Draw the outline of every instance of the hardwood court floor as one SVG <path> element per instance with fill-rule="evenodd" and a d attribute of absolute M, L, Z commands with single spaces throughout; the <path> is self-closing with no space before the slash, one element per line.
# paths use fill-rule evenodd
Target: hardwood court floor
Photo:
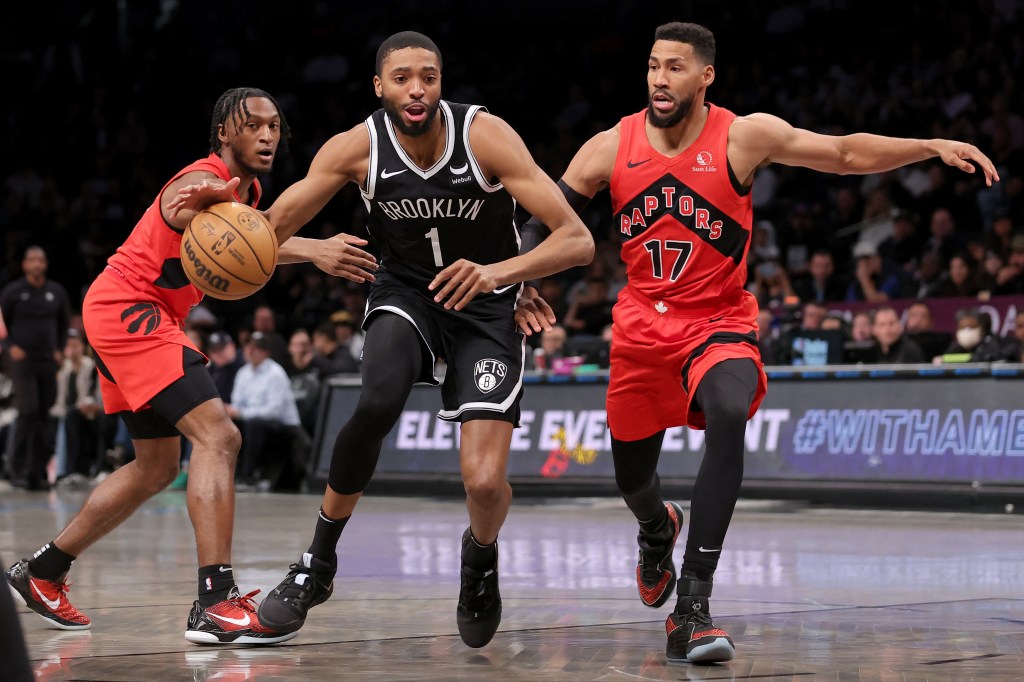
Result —
<path fill-rule="evenodd" d="M 636 527 L 621 501 L 614 499 L 516 500 L 500 540 L 504 619 L 496 638 L 482 650 L 469 649 L 458 638 L 455 621 L 460 539 L 467 517 L 461 501 L 367 496 L 346 530 L 340 548 L 340 570 L 333 599 L 314 609 L 298 638 L 271 648 L 209 648 L 188 644 L 182 636 L 195 589 L 195 554 L 183 493 L 164 492 L 76 562 L 70 599 L 94 620 L 90 633 L 67 633 L 51 629 L 36 615 L 23 610 L 22 620 L 38 679 L 131 681 L 274 680 L 752 680 L 917 681 L 1024 680 L 1024 520 L 1021 516 L 971 513 L 828 510 L 791 503 L 740 502 L 716 580 L 711 612 L 737 643 L 736 661 L 712 666 L 665 664 L 663 622 L 674 601 L 657 611 L 641 606 L 634 585 Z M 234 567 L 242 590 L 270 590 L 309 543 L 320 496 L 246 493 L 238 495 Z M 5 493 L 0 500 L 0 555 L 9 562 L 31 552 L 54 535 L 78 508 L 84 493 Z"/>

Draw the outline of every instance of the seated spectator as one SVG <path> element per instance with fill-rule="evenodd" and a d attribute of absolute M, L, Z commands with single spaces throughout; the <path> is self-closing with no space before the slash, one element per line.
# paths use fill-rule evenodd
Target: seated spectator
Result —
<path fill-rule="evenodd" d="M 362 351 L 364 340 L 364 335 L 361 329 L 357 329 L 357 325 L 353 315 L 346 310 L 338 310 L 331 314 L 330 321 L 334 326 L 335 336 L 339 349 L 346 349 L 355 362 L 357 372 L 361 364 Z"/>
<path fill-rule="evenodd" d="M 779 364 L 777 358 L 779 351 L 779 337 L 773 313 L 768 308 L 763 308 L 759 310 L 757 318 L 758 331 L 757 329 L 758 345 L 761 356 L 762 362 L 767 365 Z"/>
<path fill-rule="evenodd" d="M 225 402 L 230 402 L 237 373 L 245 362 L 230 334 L 223 331 L 214 331 L 208 338 L 205 348 L 205 352 L 210 361 L 208 368 L 221 399 Z"/>
<path fill-rule="evenodd" d="M 261 332 L 271 345 L 272 351 L 272 357 L 276 363 L 282 366 L 287 362 L 287 343 L 284 338 L 277 330 L 277 320 L 272 308 L 268 305 L 260 305 L 253 311 L 252 326 L 252 332 Z"/>
<path fill-rule="evenodd" d="M 245 347 L 246 364 L 239 370 L 235 380 L 230 403 L 226 408 L 229 415 L 238 424 L 242 434 L 242 445 L 236 472 L 236 480 L 243 484 L 256 484 L 260 490 L 270 490 L 285 471 L 292 466 L 290 445 L 296 438 L 301 422 L 290 381 L 284 369 L 271 358 L 272 342 L 268 336 L 256 330 Z"/>
<path fill-rule="evenodd" d="M 99 455 L 103 417 L 101 399 L 95 361 L 85 353 L 86 347 L 80 332 L 72 328 L 68 330 L 64 350 L 64 358 L 57 375 L 57 397 L 49 413 L 58 420 L 58 428 L 63 435 L 64 453 L 63 467 L 59 467 L 57 480 L 63 485 L 83 484 L 100 470 Z"/>
<path fill-rule="evenodd" d="M 912 282 L 910 286 L 910 297 L 920 299 L 933 298 L 937 289 L 944 283 L 944 265 L 940 254 L 936 251 L 929 250 L 921 254 L 917 268 L 912 276 Z"/>
<path fill-rule="evenodd" d="M 320 391 L 322 383 L 320 372 L 313 361 L 315 357 L 310 336 L 305 329 L 299 328 L 290 337 L 288 348 L 289 354 L 289 362 L 285 369 L 290 379 L 301 423 L 308 433 L 313 434 L 315 430 Z"/>
<path fill-rule="evenodd" d="M 910 211 L 901 211 L 896 212 L 892 219 L 893 232 L 878 245 L 878 252 L 882 259 L 896 264 L 905 271 L 911 271 L 915 265 L 923 250 L 924 241 L 918 231 L 918 217 Z"/>
<path fill-rule="evenodd" d="M 754 276 L 753 281 L 749 287 L 750 292 L 755 296 L 761 308 L 774 308 L 795 301 L 799 299 L 791 284 L 785 268 L 777 261 L 765 261 L 758 264 L 753 268 Z"/>
<path fill-rule="evenodd" d="M 1015 235 L 1012 240 L 1011 250 L 1005 264 L 998 272 L 995 278 L 995 286 L 993 290 L 994 295 L 1024 294 L 1024 235 Z"/>
<path fill-rule="evenodd" d="M 313 363 L 320 372 L 321 378 L 344 373 L 359 373 L 359 364 L 352 356 L 347 347 L 339 346 L 334 323 L 328 321 L 321 324 L 313 331 L 312 338 L 314 353 Z"/>
<path fill-rule="evenodd" d="M 543 331 L 540 335 L 540 345 L 527 357 L 528 369 L 549 370 L 553 360 L 565 357 L 565 346 L 568 335 L 565 327 L 556 323 L 549 331 Z"/>
<path fill-rule="evenodd" d="M 792 283 L 794 291 L 801 301 L 831 302 L 844 300 L 847 287 L 836 273 L 832 253 L 826 248 L 815 252 L 811 257 L 807 274 L 794 279 Z"/>
<path fill-rule="evenodd" d="M 854 278 L 847 287 L 846 301 L 857 301 L 879 302 L 899 298 L 904 294 L 904 277 L 898 267 L 882 258 L 878 253 L 874 245 L 864 242 L 858 242 L 854 248 L 853 255 L 856 262 Z"/>
<path fill-rule="evenodd" d="M 608 296 L 608 283 L 604 278 L 592 277 L 587 280 L 585 288 L 575 296 L 569 307 L 564 320 L 564 326 L 574 334 L 581 334 L 595 336 L 599 336 L 606 325 L 612 322 L 612 309 L 613 303 Z"/>
<path fill-rule="evenodd" d="M 1022 362 L 1024 360 L 1020 359 L 1024 354 L 1024 310 L 1016 312 L 1014 329 L 1010 332 L 1006 338 L 1008 345 L 1016 345 L 1018 349 L 1017 355 L 1018 357 L 1017 362 Z"/>
<path fill-rule="evenodd" d="M 945 354 L 935 359 L 941 362 L 1018 362 L 1020 355 L 1017 345 L 993 334 L 991 316 L 987 313 L 981 312 L 975 308 L 965 308 L 957 312 L 957 329 L 954 342 L 946 349 Z"/>
<path fill-rule="evenodd" d="M 802 365 L 819 365 L 836 364 L 842 361 L 843 346 L 846 340 L 844 332 L 840 329 L 822 330 L 822 324 L 827 314 L 827 308 L 824 304 L 812 301 L 804 304 L 799 327 L 790 330 L 783 334 L 779 349 L 775 359 L 781 364 Z"/>
<path fill-rule="evenodd" d="M 888 364 L 917 364 L 925 362 L 925 356 L 919 345 L 905 334 L 900 324 L 900 317 L 896 310 L 890 306 L 884 304 L 872 312 L 872 333 L 878 346 L 879 351 L 873 362 Z"/>
<path fill-rule="evenodd" d="M 931 308 L 926 301 L 916 301 L 908 307 L 905 314 L 904 333 L 921 347 L 926 361 L 930 361 L 937 356 L 942 354 L 948 346 L 952 343 L 953 335 L 949 333 L 935 330 Z"/>
<path fill-rule="evenodd" d="M 976 262 L 964 252 L 953 255 L 950 259 L 948 267 L 937 285 L 929 294 L 934 297 L 977 297 L 982 290 L 990 291 L 991 287 L 983 284 L 978 274 L 978 268 Z"/>

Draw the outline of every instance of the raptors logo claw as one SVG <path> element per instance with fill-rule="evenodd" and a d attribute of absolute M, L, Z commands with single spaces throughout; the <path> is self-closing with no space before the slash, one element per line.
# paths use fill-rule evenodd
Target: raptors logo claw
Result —
<path fill-rule="evenodd" d="M 127 326 L 127 332 L 131 334 L 137 333 L 144 321 L 146 324 L 143 334 L 148 335 L 155 331 L 162 319 L 160 311 L 156 304 L 146 302 L 144 303 L 137 303 L 130 306 L 121 313 L 121 320 L 124 321 L 138 312 L 138 316 Z"/>

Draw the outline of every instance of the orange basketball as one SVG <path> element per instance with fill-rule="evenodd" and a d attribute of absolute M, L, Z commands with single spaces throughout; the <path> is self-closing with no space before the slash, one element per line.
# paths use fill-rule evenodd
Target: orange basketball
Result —
<path fill-rule="evenodd" d="M 278 260 L 278 245 L 275 233 L 261 213 L 249 206 L 236 202 L 223 202 L 212 205 L 196 214 L 184 232 L 181 240 L 180 255 L 184 271 L 191 282 L 206 295 L 223 300 L 241 299 L 261 289 L 271 278 Z"/>

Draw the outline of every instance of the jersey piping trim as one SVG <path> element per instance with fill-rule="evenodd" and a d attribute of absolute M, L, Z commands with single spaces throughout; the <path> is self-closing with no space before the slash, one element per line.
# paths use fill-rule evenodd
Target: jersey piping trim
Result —
<path fill-rule="evenodd" d="M 480 188 L 489 193 L 500 191 L 503 187 L 502 183 L 492 184 L 484 176 L 470 144 L 470 128 L 477 112 L 482 111 L 487 111 L 487 109 L 479 105 L 472 105 L 467 112 L 463 130 L 463 141 L 465 150 L 475 178 Z"/>
<path fill-rule="evenodd" d="M 360 189 L 363 198 L 367 205 L 368 211 L 370 207 L 369 201 L 373 199 L 375 192 L 375 186 L 377 174 L 377 168 L 378 160 L 377 149 L 378 133 L 371 116 L 364 121 L 367 128 L 370 139 L 370 147 L 368 165 L 368 174 L 365 182 L 366 190 Z"/>
<path fill-rule="evenodd" d="M 425 170 L 420 168 L 407 154 L 398 139 L 390 117 L 385 114 L 384 118 L 388 134 L 398 155 L 409 170 L 417 174 L 424 179 L 428 179 L 434 175 L 446 165 L 451 157 L 455 146 L 453 136 L 454 122 L 452 113 L 446 102 L 442 100 L 439 105 L 443 115 L 446 128 L 446 144 L 444 153 L 431 167 Z"/>

